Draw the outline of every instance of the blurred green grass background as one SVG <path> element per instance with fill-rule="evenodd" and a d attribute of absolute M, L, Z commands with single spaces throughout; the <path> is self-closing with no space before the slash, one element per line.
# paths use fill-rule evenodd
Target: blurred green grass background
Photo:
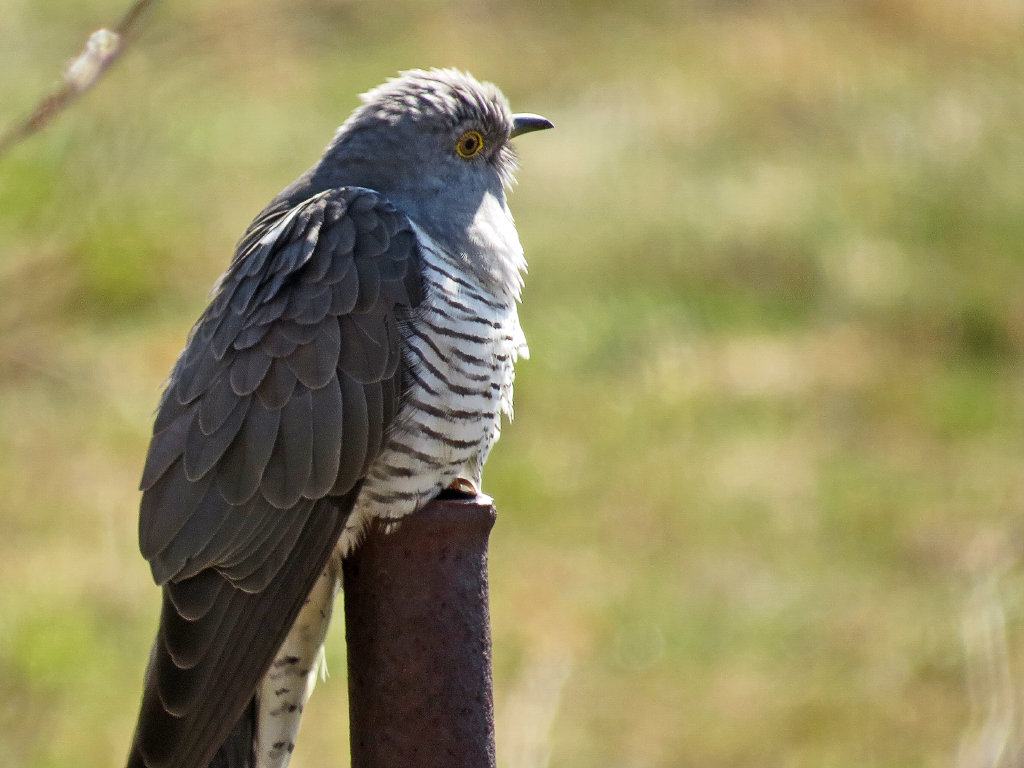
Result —
<path fill-rule="evenodd" d="M 313 161 L 363 92 L 404 67 L 457 66 L 500 84 L 516 108 L 550 116 L 558 130 L 520 140 L 522 168 L 512 202 L 531 267 L 521 316 L 534 353 L 517 377 L 517 418 L 493 453 L 485 480 L 501 511 L 491 550 L 498 748 L 502 768 L 571 767 L 1012 765 L 1023 756 L 1020 683 L 1024 672 L 1024 571 L 1020 564 L 1024 505 L 1024 7 L 1022 0 L 823 0 L 800 2 L 342 2 L 338 0 L 166 0 L 148 20 L 144 34 L 97 88 L 56 123 L 0 161 L 0 690 L 0 766 L 116 766 L 126 753 L 159 598 L 136 548 L 137 483 L 160 385 L 242 230 L 264 203 Z M 93 29 L 117 20 L 125 0 L 0 0 L 0 121 L 27 114 Z M 347 765 L 344 633 L 338 621 L 327 648 L 332 677 L 312 698 L 293 766 Z"/>

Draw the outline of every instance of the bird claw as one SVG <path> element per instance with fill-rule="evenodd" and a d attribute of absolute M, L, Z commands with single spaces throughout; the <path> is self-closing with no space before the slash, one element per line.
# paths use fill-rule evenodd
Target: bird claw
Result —
<path fill-rule="evenodd" d="M 441 491 L 438 498 L 445 499 L 468 499 L 475 498 L 480 495 L 480 491 L 472 480 L 466 478 L 458 477 L 450 483 L 448 487 Z"/>

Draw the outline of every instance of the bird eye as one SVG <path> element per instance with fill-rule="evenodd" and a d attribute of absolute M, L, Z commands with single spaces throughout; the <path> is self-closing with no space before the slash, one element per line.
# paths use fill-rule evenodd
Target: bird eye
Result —
<path fill-rule="evenodd" d="M 470 159 L 476 156 L 482 149 L 485 143 L 482 135 L 477 131 L 471 130 L 464 133 L 458 140 L 456 144 L 456 151 L 461 158 Z"/>

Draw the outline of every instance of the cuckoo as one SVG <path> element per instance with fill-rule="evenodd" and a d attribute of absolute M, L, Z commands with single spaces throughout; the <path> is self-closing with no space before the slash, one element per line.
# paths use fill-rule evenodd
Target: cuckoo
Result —
<path fill-rule="evenodd" d="M 517 165 L 510 139 L 552 125 L 537 114 L 512 114 L 500 90 L 456 70 L 413 70 L 368 92 L 314 166 L 277 196 L 249 226 L 173 368 L 159 406 L 141 483 L 140 548 L 162 590 L 162 616 L 146 673 L 140 713 L 128 761 L 129 768 L 284 768 L 294 747 L 301 714 L 323 660 L 323 642 L 339 580 L 340 563 L 375 519 L 392 526 L 449 487 L 479 490 L 483 464 L 499 433 L 502 414 L 512 415 L 513 364 L 528 351 L 516 313 L 526 261 L 505 197 Z"/>

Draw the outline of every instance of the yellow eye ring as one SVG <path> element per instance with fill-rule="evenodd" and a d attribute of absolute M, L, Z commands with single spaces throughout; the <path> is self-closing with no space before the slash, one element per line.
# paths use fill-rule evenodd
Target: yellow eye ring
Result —
<path fill-rule="evenodd" d="M 462 134 L 456 144 L 456 151 L 460 157 L 467 159 L 471 159 L 480 153 L 484 146 L 485 142 L 481 133 L 475 130 L 471 130 Z"/>

